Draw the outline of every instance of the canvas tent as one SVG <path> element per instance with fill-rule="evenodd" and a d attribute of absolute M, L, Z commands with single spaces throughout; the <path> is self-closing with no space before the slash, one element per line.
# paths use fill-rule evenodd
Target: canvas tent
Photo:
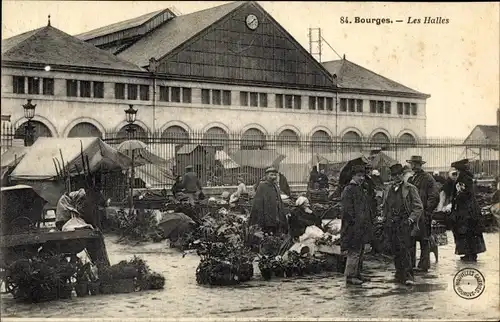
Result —
<path fill-rule="evenodd" d="M 36 141 L 27 151 L 23 158 L 15 168 L 10 175 L 11 181 L 18 183 L 23 183 L 31 185 L 37 192 L 51 204 L 55 204 L 59 198 L 64 192 L 64 185 L 56 181 L 57 172 L 53 161 L 57 159 L 62 166 L 62 158 L 66 166 L 70 172 L 71 176 L 79 175 L 77 168 L 82 172 L 81 152 L 83 148 L 83 154 L 88 157 L 91 172 L 103 170 L 125 169 L 131 167 L 131 159 L 114 149 L 99 138 L 58 138 L 40 137 Z"/>

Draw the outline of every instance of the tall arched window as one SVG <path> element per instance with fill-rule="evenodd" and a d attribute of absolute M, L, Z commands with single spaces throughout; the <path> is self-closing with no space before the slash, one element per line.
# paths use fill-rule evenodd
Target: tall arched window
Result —
<path fill-rule="evenodd" d="M 386 147 L 388 147 L 390 143 L 390 139 L 389 138 L 385 133 L 381 132 L 376 132 L 372 137 L 370 141 L 372 147 L 388 148 Z"/>
<path fill-rule="evenodd" d="M 249 129 L 243 133 L 241 140 L 241 149 L 244 150 L 251 150 L 264 149 L 266 145 L 266 139 L 265 134 L 261 131 L 255 128 L 251 128 Z"/>
<path fill-rule="evenodd" d="M 343 136 L 341 140 L 342 140 L 342 150 L 347 152 L 352 151 L 360 151 L 362 148 L 362 138 L 359 134 L 354 131 L 347 131 Z"/>
<path fill-rule="evenodd" d="M 168 143 L 181 144 L 189 144 L 190 142 L 189 133 L 183 128 L 179 126 L 170 126 L 162 132 L 162 136 L 160 136 L 168 142 Z"/>
<path fill-rule="evenodd" d="M 415 146 L 416 144 L 416 140 L 414 136 L 408 133 L 405 133 L 399 137 L 398 142 L 402 147 L 408 147 Z"/>
<path fill-rule="evenodd" d="M 318 130 L 312 135 L 311 140 L 313 151 L 318 152 L 331 152 L 333 148 L 333 144 L 331 136 L 326 132 L 322 130 Z"/>
<path fill-rule="evenodd" d="M 116 140 L 115 141 L 116 143 L 120 143 L 129 139 L 133 139 L 142 141 L 146 141 L 148 138 L 147 132 L 140 126 L 136 124 L 129 125 L 127 124 L 120 129 L 116 136 Z M 126 130 L 131 127 L 132 127 L 134 131 L 131 134 Z"/>
<path fill-rule="evenodd" d="M 203 145 L 215 146 L 219 147 L 228 146 L 229 144 L 229 139 L 230 141 L 229 135 L 225 130 L 219 127 L 212 127 L 206 131 L 203 136 Z"/>
<path fill-rule="evenodd" d="M 31 124 L 34 129 L 34 140 L 35 140 L 39 137 L 52 137 L 53 135 L 49 128 L 43 123 L 39 121 L 33 121 L 32 119 Z M 25 137 L 25 130 L 26 122 L 23 122 L 16 130 L 14 136 L 15 139 L 24 139 Z"/>
<path fill-rule="evenodd" d="M 69 137 L 97 137 L 102 138 L 102 134 L 100 130 L 94 125 L 88 122 L 82 122 L 77 124 L 69 131 L 68 136 Z"/>
<path fill-rule="evenodd" d="M 287 129 L 281 132 L 278 136 L 277 141 L 277 145 L 280 146 L 299 146 L 299 137 L 294 131 Z"/>

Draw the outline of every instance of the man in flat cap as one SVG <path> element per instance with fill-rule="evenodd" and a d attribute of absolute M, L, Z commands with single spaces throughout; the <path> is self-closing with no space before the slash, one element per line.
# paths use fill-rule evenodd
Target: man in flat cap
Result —
<path fill-rule="evenodd" d="M 418 222 L 423 212 L 423 205 L 418 193 L 418 189 L 413 185 L 403 180 L 404 173 L 403 166 L 399 163 L 390 167 L 391 176 L 394 180 L 388 187 L 384 195 L 384 199 L 382 204 L 383 210 L 383 214 L 386 219 L 385 228 L 394 258 L 394 262 L 396 271 L 396 280 L 401 283 L 408 285 L 414 285 L 414 280 L 412 258 L 412 245 L 413 247 L 412 235 L 416 235 L 418 230 Z"/>
<path fill-rule="evenodd" d="M 347 258 L 345 270 L 346 284 L 361 285 L 367 278 L 361 276 L 362 264 L 365 244 L 370 243 L 372 234 L 371 198 L 363 185 L 366 173 L 365 165 L 354 165 L 351 170 L 352 178 L 348 185 L 344 189 L 341 196 L 342 210 L 341 239 L 341 245 L 342 251 L 347 251 Z"/>
<path fill-rule="evenodd" d="M 199 197 L 202 196 L 202 189 L 201 184 L 198 178 L 197 173 L 193 171 L 193 166 L 189 165 L 185 167 L 185 173 L 182 182 L 182 186 L 184 189 L 184 193 L 190 197 L 192 202 L 196 200 L 201 199 L 203 199 Z"/>
<path fill-rule="evenodd" d="M 481 213 L 480 208 L 476 199 L 474 190 L 473 175 L 470 169 L 468 158 L 455 162 L 450 165 L 457 170 L 458 174 L 452 193 L 452 208 L 451 213 L 452 223 L 452 230 L 455 241 L 455 255 L 463 255 L 460 260 L 468 262 L 475 262 L 478 254 L 486 251 L 485 242 L 483 236 L 483 228 L 480 221 Z"/>
<path fill-rule="evenodd" d="M 288 227 L 287 224 L 284 207 L 279 189 L 277 185 L 277 176 L 278 172 L 276 168 L 272 167 L 265 170 L 265 179 L 259 183 L 253 201 L 249 221 L 250 225 L 259 225 L 263 231 L 269 233 L 286 232 Z"/>
<path fill-rule="evenodd" d="M 412 252 L 412 259 L 413 267 L 415 267 L 416 261 L 416 242 L 418 241 L 420 245 L 420 259 L 416 271 L 427 272 L 430 267 L 430 245 L 432 214 L 438 205 L 439 203 L 439 192 L 437 184 L 433 176 L 422 169 L 422 165 L 425 164 L 421 156 L 412 156 L 410 160 L 406 160 L 409 163 L 414 174 L 408 181 L 410 183 L 417 187 L 424 209 L 423 213 L 418 224 L 419 226 L 419 234 L 414 238 Z"/>

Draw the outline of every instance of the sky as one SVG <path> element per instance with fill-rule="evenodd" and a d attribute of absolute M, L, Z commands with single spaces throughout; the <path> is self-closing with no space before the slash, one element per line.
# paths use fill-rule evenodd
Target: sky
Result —
<path fill-rule="evenodd" d="M 464 138 L 477 124 L 496 124 L 496 111 L 500 106 L 499 78 L 500 38 L 499 30 L 500 4 L 496 2 L 486 3 L 454 3 L 322 2 L 282 2 L 258 1 L 260 5 L 278 21 L 303 47 L 309 50 L 308 28 L 321 28 L 322 36 L 340 56 L 346 54 L 346 59 L 414 89 L 432 95 L 427 101 L 427 136 Z M 25 1 L 2 1 L 2 39 L 44 26 L 50 14 L 52 26 L 73 35 L 164 8 L 174 7 L 183 14 L 210 8 L 227 2 L 209 1 Z M 383 24 L 341 24 L 341 17 L 381 18 L 402 19 L 405 23 Z M 425 17 L 448 19 L 449 24 L 407 24 L 409 17 L 423 21 Z M 339 59 L 338 55 L 324 43 L 322 61 Z"/>

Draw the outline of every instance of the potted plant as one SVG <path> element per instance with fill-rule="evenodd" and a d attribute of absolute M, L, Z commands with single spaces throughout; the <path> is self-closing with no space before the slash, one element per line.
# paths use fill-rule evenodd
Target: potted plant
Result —
<path fill-rule="evenodd" d="M 271 258 L 266 256 L 262 256 L 259 261 L 258 267 L 264 280 L 270 280 L 272 276 L 272 262 Z"/>
<path fill-rule="evenodd" d="M 285 271 L 282 258 L 280 257 L 282 256 L 276 256 L 272 263 L 272 268 L 273 272 L 276 277 L 284 277 L 285 273 Z"/>
<path fill-rule="evenodd" d="M 80 260 L 77 270 L 76 275 L 76 282 L 74 286 L 76 294 L 79 297 L 83 297 L 88 295 L 89 294 L 90 272 L 90 263 L 82 264 Z"/>

